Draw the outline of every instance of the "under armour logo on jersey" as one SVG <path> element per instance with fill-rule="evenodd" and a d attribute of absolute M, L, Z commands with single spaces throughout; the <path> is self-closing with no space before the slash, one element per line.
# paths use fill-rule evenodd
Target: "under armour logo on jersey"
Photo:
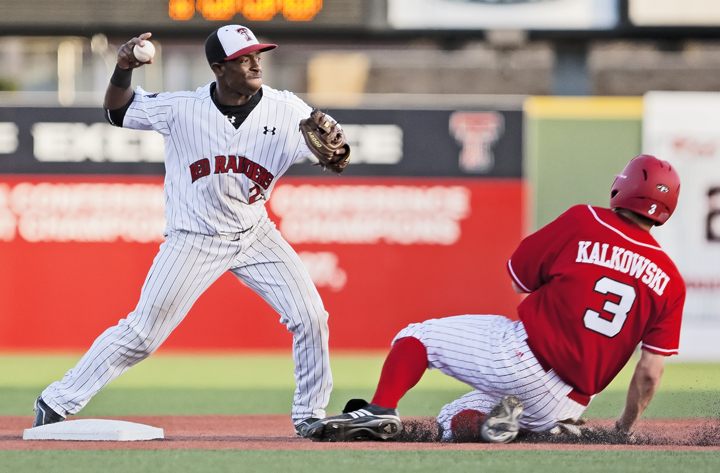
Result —
<path fill-rule="evenodd" d="M 273 127 L 272 130 L 269 130 L 267 126 L 264 126 L 264 130 L 263 134 L 266 135 L 267 135 L 268 132 L 272 133 L 272 135 L 275 135 L 276 127 Z"/>
<path fill-rule="evenodd" d="M 230 124 L 234 124 L 236 120 L 236 117 L 233 115 L 227 115 L 226 117 L 228 120 Z"/>

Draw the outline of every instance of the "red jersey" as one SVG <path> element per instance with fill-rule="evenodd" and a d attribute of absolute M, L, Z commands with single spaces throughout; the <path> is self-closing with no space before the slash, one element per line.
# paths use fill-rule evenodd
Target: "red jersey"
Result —
<path fill-rule="evenodd" d="M 662 355 L 677 354 L 685 292 L 685 284 L 676 267 L 650 234 L 630 221 L 608 209 L 578 205 L 571 208 L 554 221 L 523 240 L 508 262 L 509 273 L 519 287 L 530 293 L 518 307 L 518 313 L 528 335 L 528 344 L 538 359 L 550 367 L 579 393 L 593 395 L 603 390 L 626 364 L 639 342 L 645 350 Z"/>

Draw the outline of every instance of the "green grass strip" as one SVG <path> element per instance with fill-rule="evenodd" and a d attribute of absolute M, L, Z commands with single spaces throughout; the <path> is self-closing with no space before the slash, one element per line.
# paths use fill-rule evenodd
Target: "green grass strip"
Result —
<path fill-rule="evenodd" d="M 105 416 L 154 415 L 263 414 L 289 414 L 293 392 L 292 388 L 274 389 L 217 389 L 107 388 L 94 397 L 80 415 L 84 417 Z M 704 391 L 694 392 L 661 390 L 642 417 L 649 418 L 720 417 L 720 397 L 716 391 Z M 400 402 L 398 407 L 401 416 L 436 416 L 444 405 L 462 396 L 468 389 L 454 390 L 411 390 Z M 41 388 L 0 388 L 0 415 L 18 415 L 33 416 L 32 405 Z M 625 393 L 609 390 L 597 396 L 584 415 L 591 418 L 618 418 L 625 403 Z M 328 414 L 338 414 L 349 399 L 358 397 L 368 399 L 372 397 L 373 391 L 368 389 L 335 389 L 327 409 Z"/>
<path fill-rule="evenodd" d="M 294 388 L 293 364 L 289 355 L 174 356 L 159 354 L 144 361 L 111 383 L 94 398 L 82 412 L 82 416 L 114 416 L 140 414 L 176 415 L 181 414 L 285 414 L 289 412 Z M 720 417 L 720 364 L 667 363 L 661 387 L 644 417 Z M 32 415 L 32 402 L 47 385 L 61 378 L 79 360 L 80 354 L 60 356 L 0 356 L 0 415 Z M 353 398 L 372 398 L 385 356 L 362 356 L 336 355 L 331 360 L 335 382 L 328 413 L 339 413 L 347 400 Z M 399 410 L 403 416 L 432 416 L 437 414 L 443 405 L 469 392 L 471 388 L 437 371 L 427 371 L 419 384 L 400 401 Z M 624 404 L 626 391 L 636 360 L 632 360 L 605 391 L 597 396 L 587 411 L 587 417 L 613 418 L 618 416 Z"/>
<path fill-rule="evenodd" d="M 720 454 L 716 452 L 619 451 L 335 451 L 211 450 L 158 450 L 154 451 L 136 450 L 95 451 L 0 451 L 0 473 L 9 472 L 77 473 L 102 471 L 106 473 L 135 473 L 230 472 L 335 473 L 345 471 L 370 471 L 377 473 L 448 471 L 455 473 L 472 473 L 496 471 L 529 473 L 586 472 L 635 472 L 676 473 L 680 471 L 691 471 L 695 473 L 707 473 L 720 471 Z"/>
<path fill-rule="evenodd" d="M 293 365 L 290 355 L 243 355 L 213 356 L 170 355 L 156 354 L 137 365 L 113 382 L 111 387 L 142 388 L 154 387 L 165 388 L 294 388 Z M 0 355 L 0 388 L 45 386 L 54 381 L 61 379 L 65 372 L 76 364 L 82 354 L 57 356 L 53 355 Z M 358 388 L 375 389 L 385 356 L 373 355 L 349 355 L 341 354 L 330 357 L 336 388 Z M 670 391 L 720 391 L 720 364 L 702 363 L 679 363 L 667 362 L 661 388 Z M 428 371 L 415 389 L 456 389 L 463 384 L 437 371 Z M 632 359 L 606 390 L 626 391 L 637 359 Z"/>
<path fill-rule="evenodd" d="M 293 363 L 289 355 L 180 356 L 155 355 L 140 363 L 112 382 L 107 388 L 146 388 L 261 389 L 294 388 Z M 54 381 L 61 379 L 65 373 L 77 363 L 81 354 L 57 356 L 0 356 L 0 388 L 44 387 Z M 331 358 L 335 387 L 349 389 L 375 389 L 385 356 L 355 356 L 339 355 Z M 465 389 L 465 385 L 435 370 L 425 374 L 416 389 Z"/>

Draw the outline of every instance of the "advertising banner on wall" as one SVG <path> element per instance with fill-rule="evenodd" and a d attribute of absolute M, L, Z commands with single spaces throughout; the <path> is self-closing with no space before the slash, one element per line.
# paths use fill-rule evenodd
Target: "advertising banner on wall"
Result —
<path fill-rule="evenodd" d="M 396 332 L 408 324 L 430 318 L 472 313 L 493 313 L 514 317 L 520 297 L 512 291 L 504 264 L 522 237 L 523 197 L 521 142 L 522 117 L 519 111 L 475 110 L 339 110 L 331 112 L 344 126 L 353 148 L 353 163 L 339 178 L 303 161 L 279 179 L 266 206 L 273 221 L 304 262 L 330 314 L 331 347 L 345 349 L 387 349 Z M 85 350 L 99 334 L 133 311 L 148 270 L 164 238 L 163 143 L 158 134 L 111 128 L 95 109 L 0 108 L 0 350 Z M 163 349 L 191 350 L 289 349 L 291 340 L 272 308 L 230 274 L 225 274 L 201 296 L 185 320 L 163 345 Z"/>
<path fill-rule="evenodd" d="M 682 356 L 699 359 L 720 359 L 720 346 L 717 342 L 720 337 L 720 93 L 682 92 L 649 92 L 644 98 L 643 139 L 643 151 L 668 161 L 676 168 L 681 178 L 681 191 L 677 209 L 666 225 L 652 230 L 658 240 L 675 262 L 686 282 L 687 294 L 680 350 Z"/>
<path fill-rule="evenodd" d="M 388 0 L 388 21 L 393 28 L 400 29 L 453 29 L 457 30 L 480 29 L 564 30 L 589 29 L 593 30 L 612 29 L 617 25 L 619 17 L 619 0 Z"/>
<path fill-rule="evenodd" d="M 474 179 L 381 178 L 317 179 L 287 176 L 279 181 L 267 206 L 278 229 L 299 254 L 321 294 L 330 316 L 331 347 L 349 349 L 386 349 L 396 333 L 410 322 L 465 313 L 494 313 L 514 317 L 519 298 L 512 290 L 504 265 L 521 238 L 522 184 L 520 180 Z M 40 176 L 0 176 L 0 350 L 86 349 L 98 335 L 134 310 L 146 273 L 163 239 L 163 185 L 160 177 Z M 231 275 L 225 274 L 200 298 L 186 319 L 164 345 L 164 349 L 198 350 L 288 349 L 291 342 L 271 307 Z"/>
<path fill-rule="evenodd" d="M 517 110 L 386 110 L 332 109 L 332 116 L 340 122 L 353 149 L 353 160 L 342 176 L 364 176 L 491 177 L 518 178 L 522 177 L 522 112 Z M 100 110 L 94 108 L 0 107 L 0 174 L 75 174 L 160 175 L 164 173 L 164 148 L 162 136 L 156 132 L 121 129 L 106 123 Z M 300 162 L 290 168 L 288 175 L 324 176 L 321 171 L 307 162 Z M 270 123 L 268 133 L 274 132 Z M 326 173 L 324 177 L 336 177 Z"/>

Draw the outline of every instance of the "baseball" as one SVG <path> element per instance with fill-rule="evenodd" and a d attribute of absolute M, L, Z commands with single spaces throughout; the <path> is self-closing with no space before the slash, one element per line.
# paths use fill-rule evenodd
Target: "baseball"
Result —
<path fill-rule="evenodd" d="M 141 62 L 147 62 L 152 59 L 155 53 L 155 49 L 154 44 L 147 40 L 143 40 L 144 44 L 143 46 L 136 44 L 133 49 L 133 53 L 136 59 Z"/>

